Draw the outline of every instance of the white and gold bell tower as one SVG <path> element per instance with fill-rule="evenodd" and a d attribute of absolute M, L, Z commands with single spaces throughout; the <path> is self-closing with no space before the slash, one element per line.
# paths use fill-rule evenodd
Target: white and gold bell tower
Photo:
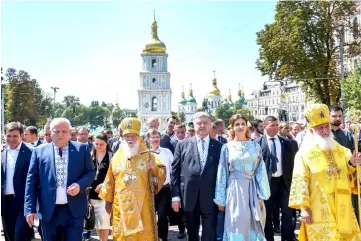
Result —
<path fill-rule="evenodd" d="M 158 26 L 154 16 L 154 20 L 151 27 L 152 33 L 152 37 L 149 43 L 146 44 L 142 54 L 142 69 L 140 73 L 140 87 L 138 90 L 138 116 L 142 122 L 142 131 L 146 131 L 147 127 L 146 125 L 148 117 L 154 117 L 158 118 L 160 122 L 159 131 L 163 131 L 167 127 L 166 119 L 171 116 L 171 98 L 172 92 L 170 86 L 170 74 L 168 71 L 167 61 L 168 55 L 166 52 L 166 46 L 158 37 Z"/>

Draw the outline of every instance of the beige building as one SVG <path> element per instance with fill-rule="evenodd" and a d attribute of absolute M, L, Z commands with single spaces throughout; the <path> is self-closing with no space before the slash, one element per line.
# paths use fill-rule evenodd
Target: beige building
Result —
<path fill-rule="evenodd" d="M 281 81 L 283 82 L 269 82 L 269 84 L 264 84 L 263 88 L 256 90 L 252 92 L 252 97 L 247 100 L 249 110 L 254 117 L 254 118 L 263 120 L 266 117 L 270 115 L 277 117 L 281 121 L 286 121 L 290 122 L 304 120 L 304 112 L 307 105 L 305 94 L 302 90 L 300 86 L 293 82 Z"/>

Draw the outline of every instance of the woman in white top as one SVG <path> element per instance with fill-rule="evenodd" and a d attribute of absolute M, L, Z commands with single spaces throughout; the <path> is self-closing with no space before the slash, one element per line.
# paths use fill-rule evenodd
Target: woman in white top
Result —
<path fill-rule="evenodd" d="M 100 199 L 98 195 L 106 176 L 109 166 L 110 161 L 112 157 L 112 153 L 108 144 L 108 139 L 106 134 L 97 134 L 94 140 L 94 144 L 91 155 L 96 171 L 96 175 L 91 187 L 89 194 L 90 199 L 91 203 L 94 207 L 95 215 L 95 228 L 99 237 L 99 241 L 107 241 L 108 239 L 110 227 L 110 215 L 106 212 L 105 207 L 105 201 Z"/>
<path fill-rule="evenodd" d="M 151 150 L 157 153 L 158 156 L 161 161 L 166 167 L 166 179 L 164 183 L 163 187 L 155 196 L 155 206 L 158 217 L 158 223 L 157 221 L 159 239 L 166 241 L 168 234 L 169 222 L 168 218 L 171 204 L 170 179 L 171 167 L 173 160 L 173 155 L 169 149 L 160 147 L 160 133 L 155 129 L 150 129 L 147 133 L 147 139 L 149 142 Z"/>

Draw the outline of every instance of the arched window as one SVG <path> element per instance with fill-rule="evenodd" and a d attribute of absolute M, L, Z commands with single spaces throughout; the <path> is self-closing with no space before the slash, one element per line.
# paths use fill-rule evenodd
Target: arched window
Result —
<path fill-rule="evenodd" d="M 155 68 L 156 66 L 156 59 L 152 59 L 152 68 Z"/>
<path fill-rule="evenodd" d="M 154 97 L 152 99 L 152 106 L 151 110 L 153 111 L 157 111 L 157 99 L 158 98 Z"/>

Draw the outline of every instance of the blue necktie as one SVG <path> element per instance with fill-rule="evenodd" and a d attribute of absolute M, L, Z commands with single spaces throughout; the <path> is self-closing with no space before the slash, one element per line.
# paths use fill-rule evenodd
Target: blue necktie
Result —
<path fill-rule="evenodd" d="M 276 148 L 275 139 L 273 136 L 271 139 L 270 137 L 271 141 L 271 158 L 272 164 L 271 162 L 272 168 L 272 173 L 275 174 L 273 173 L 277 172 L 277 163 L 278 161 Z"/>
<path fill-rule="evenodd" d="M 202 146 L 202 153 L 200 155 L 200 163 L 201 171 L 202 173 L 205 165 L 205 147 L 204 143 L 205 145 L 205 141 L 204 139 L 200 139 Z"/>
<path fill-rule="evenodd" d="M 62 156 L 62 149 L 60 147 L 58 153 L 61 158 Z"/>

